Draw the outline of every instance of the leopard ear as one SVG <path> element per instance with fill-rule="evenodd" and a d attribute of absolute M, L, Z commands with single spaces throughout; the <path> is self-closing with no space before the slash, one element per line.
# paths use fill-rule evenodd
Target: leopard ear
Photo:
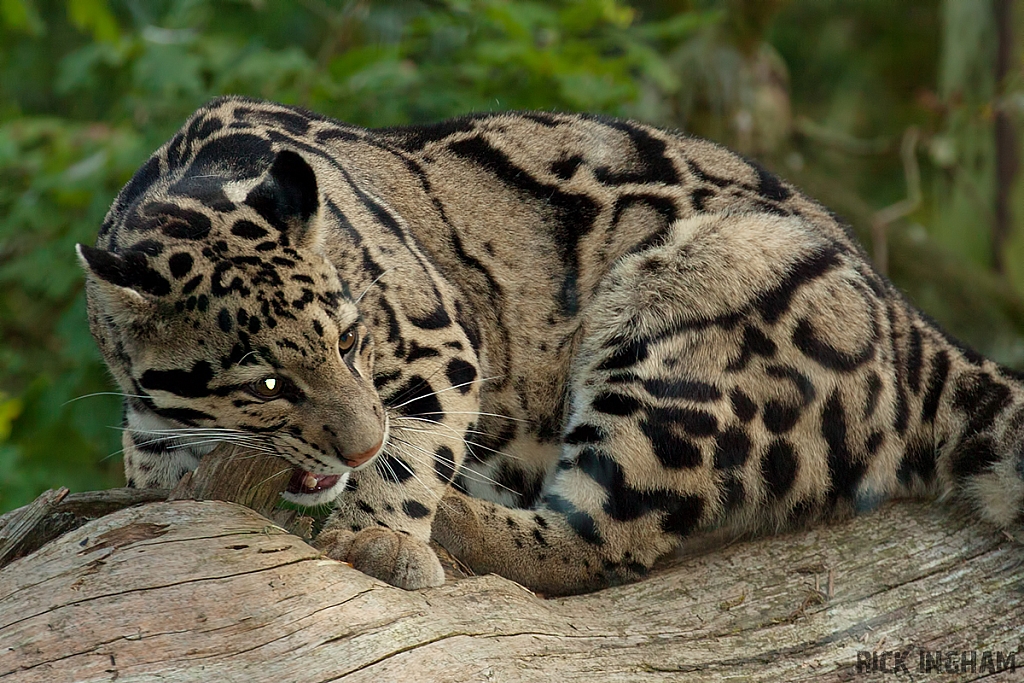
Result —
<path fill-rule="evenodd" d="M 303 157 L 296 152 L 285 150 L 278 153 L 262 182 L 250 191 L 244 202 L 253 208 L 276 229 L 286 236 L 291 245 L 309 247 L 316 239 L 316 232 L 313 221 L 320 204 L 316 174 Z"/>
<path fill-rule="evenodd" d="M 142 253 L 132 252 L 124 255 L 76 243 L 76 252 L 89 281 L 94 285 L 94 290 L 108 307 L 130 317 L 137 318 L 148 315 L 156 309 L 156 298 L 170 293 L 170 284 L 161 274 L 149 267 L 146 257 Z"/>

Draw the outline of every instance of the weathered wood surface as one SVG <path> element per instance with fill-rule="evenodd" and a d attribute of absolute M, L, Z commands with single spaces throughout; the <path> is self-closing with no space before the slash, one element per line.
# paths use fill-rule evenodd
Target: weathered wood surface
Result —
<path fill-rule="evenodd" d="M 32 503 L 0 517 L 0 567 L 21 556 L 29 553 L 42 546 L 49 538 L 35 545 L 29 540 L 37 528 L 42 526 L 45 520 L 68 494 L 69 490 L 63 487 L 55 490 L 49 489 L 35 499 Z"/>
<path fill-rule="evenodd" d="M 291 465 L 275 455 L 249 452 L 229 444 L 218 447 L 204 458 L 196 470 L 185 475 L 173 490 L 124 488 L 69 494 L 66 488 L 46 491 L 30 504 L 0 515 L 0 568 L 89 521 L 131 506 L 165 500 L 220 500 L 240 503 L 272 519 L 289 531 L 310 539 L 313 520 L 293 510 L 277 509 L 281 493 L 286 489 L 292 470 Z"/>
<path fill-rule="evenodd" d="M 313 548 L 249 510 L 230 502 L 174 501 L 127 509 L 93 521 L 0 571 L 0 678 L 4 683 L 78 681 L 368 681 L 651 681 L 986 680 L 1024 680 L 1024 548 L 1003 535 L 959 522 L 952 510 L 904 503 L 838 526 L 732 544 L 707 554 L 675 560 L 644 582 L 574 598 L 546 600 L 494 575 L 453 581 L 440 588 L 409 593 L 387 586 L 337 562 L 321 558 Z M 1016 673 L 919 676 L 912 651 L 909 676 L 856 674 L 857 651 L 906 649 L 1016 651 Z"/>
<path fill-rule="evenodd" d="M 185 475 L 170 495 L 170 499 L 217 500 L 236 502 L 265 515 L 272 514 L 279 502 L 281 493 L 286 489 L 293 467 L 280 457 L 250 451 L 230 445 L 217 448 L 202 458 L 196 470 Z"/>
<path fill-rule="evenodd" d="M 229 444 L 221 445 L 203 457 L 195 471 L 186 474 L 166 499 L 171 500 L 213 500 L 234 502 L 245 506 L 272 520 L 288 531 L 308 540 L 312 537 L 313 518 L 302 515 L 295 510 L 277 508 L 287 487 L 294 467 L 276 455 L 253 452 Z"/>
<path fill-rule="evenodd" d="M 128 488 L 76 493 L 69 494 L 66 488 L 46 491 L 29 504 L 0 516 L 0 568 L 17 558 L 33 552 L 47 543 L 93 519 L 130 506 L 167 499 L 169 491 L 157 489 L 132 489 Z"/>

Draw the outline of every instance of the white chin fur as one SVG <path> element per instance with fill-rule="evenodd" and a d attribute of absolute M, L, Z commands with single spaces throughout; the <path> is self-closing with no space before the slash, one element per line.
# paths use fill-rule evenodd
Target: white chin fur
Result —
<path fill-rule="evenodd" d="M 283 499 L 291 503 L 305 507 L 313 507 L 332 503 L 345 489 L 349 477 L 349 473 L 343 473 L 340 477 L 337 483 L 329 489 L 313 493 L 297 493 L 283 492 L 281 495 Z"/>

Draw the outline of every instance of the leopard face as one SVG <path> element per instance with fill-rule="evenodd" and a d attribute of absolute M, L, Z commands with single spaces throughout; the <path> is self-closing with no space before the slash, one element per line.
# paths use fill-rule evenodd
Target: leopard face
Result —
<path fill-rule="evenodd" d="M 146 485 L 168 487 L 218 440 L 232 441 L 257 451 L 276 452 L 295 466 L 287 497 L 298 504 L 313 505 L 332 500 L 343 488 L 349 472 L 369 465 L 387 441 L 388 419 L 373 384 L 374 346 L 372 335 L 333 265 L 316 249 L 317 185 L 311 168 L 295 153 L 283 152 L 263 176 L 239 185 L 237 178 L 189 177 L 152 185 L 124 215 L 123 231 L 134 236 L 131 245 L 114 251 L 79 246 L 80 257 L 89 274 L 87 291 L 93 330 L 123 391 L 164 422 L 149 434 L 165 450 L 164 434 L 180 434 L 175 443 L 185 453 L 182 466 L 138 472 Z M 189 199 L 173 195 L 173 183 L 188 185 Z M 146 433 L 131 436 L 138 443 L 146 443 Z"/>

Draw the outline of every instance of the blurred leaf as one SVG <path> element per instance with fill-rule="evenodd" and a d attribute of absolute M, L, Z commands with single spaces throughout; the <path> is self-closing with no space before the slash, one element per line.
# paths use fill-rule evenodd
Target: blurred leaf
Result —
<path fill-rule="evenodd" d="M 708 28 L 722 22 L 726 15 L 724 11 L 719 9 L 700 12 L 684 12 L 676 14 L 667 19 L 649 23 L 641 26 L 637 29 L 638 35 L 648 39 L 663 41 L 678 40 L 685 39 L 699 30 Z"/>
<path fill-rule="evenodd" d="M 118 25 L 105 0 L 68 0 L 68 16 L 72 24 L 81 30 L 91 32 L 96 41 L 111 43 L 116 41 L 119 35 Z"/>
<path fill-rule="evenodd" d="M 0 19 L 3 25 L 16 30 L 23 31 L 32 35 L 39 35 L 44 32 L 45 27 L 31 0 L 0 0 Z"/>
<path fill-rule="evenodd" d="M 19 399 L 8 397 L 0 392 L 0 444 L 8 439 L 10 435 L 13 421 L 21 414 L 23 408 L 22 403 Z"/>

